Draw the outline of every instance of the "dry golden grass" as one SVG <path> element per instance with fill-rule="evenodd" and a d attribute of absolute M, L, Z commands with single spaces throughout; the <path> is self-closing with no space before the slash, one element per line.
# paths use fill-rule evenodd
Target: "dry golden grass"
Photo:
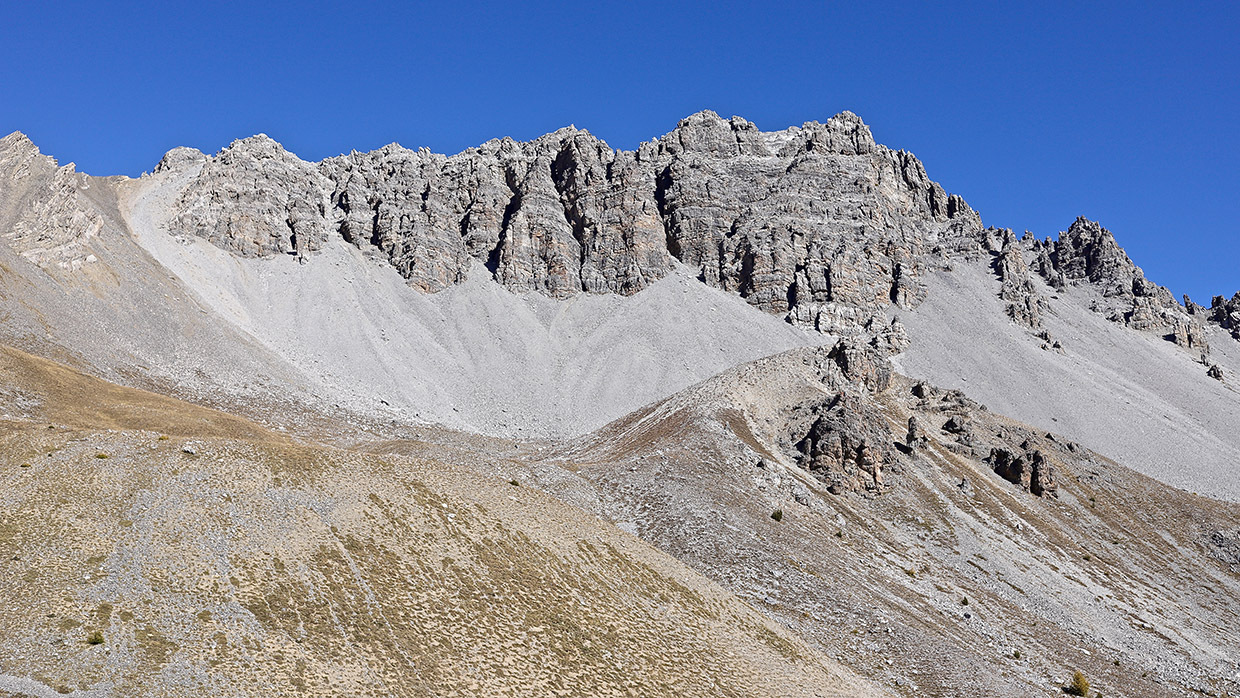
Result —
<path fill-rule="evenodd" d="M 730 594 L 663 553 L 535 489 L 411 455 L 382 457 L 288 442 L 243 419 L 146 392 L 116 386 L 7 348 L 0 353 L 0 386 L 16 386 L 39 401 L 35 420 L 0 421 L 0 554 L 0 574 L 18 582 L 0 587 L 0 654 L 6 657 L 0 683 L 17 676 L 62 692 L 111 684 L 114 695 L 321 696 L 772 696 L 869 694 L 860 681 Z"/>
<path fill-rule="evenodd" d="M 147 391 L 116 385 L 85 374 L 56 362 L 35 356 L 8 346 L 0 345 L 0 384 L 17 388 L 38 400 L 37 419 L 78 428 L 155 431 L 176 436 L 223 437 L 263 441 L 281 441 L 285 438 L 248 420 Z"/>

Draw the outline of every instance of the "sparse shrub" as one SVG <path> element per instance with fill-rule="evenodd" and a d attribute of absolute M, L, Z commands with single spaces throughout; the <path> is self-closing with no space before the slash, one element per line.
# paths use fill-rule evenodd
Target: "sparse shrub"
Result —
<path fill-rule="evenodd" d="M 164 441 L 169 440 L 169 436 L 161 434 L 158 438 L 159 441 Z"/>
<path fill-rule="evenodd" d="M 960 603 L 963 606 L 968 606 L 970 602 L 968 598 L 966 597 L 962 597 Z"/>
<path fill-rule="evenodd" d="M 509 480 L 509 484 L 513 486 L 520 486 L 520 482 L 515 479 Z"/>
<path fill-rule="evenodd" d="M 33 466 L 29 463 L 22 463 L 20 467 L 23 468 L 29 468 Z"/>
<path fill-rule="evenodd" d="M 104 453 L 97 453 L 95 456 L 96 459 L 106 459 L 109 457 L 108 454 Z"/>
<path fill-rule="evenodd" d="M 1069 682 L 1063 689 L 1066 694 L 1087 698 L 1090 694 L 1090 682 L 1080 670 L 1075 670 Z"/>
<path fill-rule="evenodd" d="M 1022 652 L 1018 649 L 1013 651 L 1012 657 L 1015 659 L 1019 660 L 1022 656 Z"/>
<path fill-rule="evenodd" d="M 837 530 L 835 534 L 836 537 L 841 539 L 845 536 L 842 530 Z"/>
<path fill-rule="evenodd" d="M 783 515 L 782 509 L 777 509 L 771 514 L 771 518 L 777 522 L 782 521 Z"/>
<path fill-rule="evenodd" d="M 105 643 L 104 636 L 101 630 L 94 630 L 89 633 L 87 637 L 87 643 L 91 645 L 97 645 Z"/>

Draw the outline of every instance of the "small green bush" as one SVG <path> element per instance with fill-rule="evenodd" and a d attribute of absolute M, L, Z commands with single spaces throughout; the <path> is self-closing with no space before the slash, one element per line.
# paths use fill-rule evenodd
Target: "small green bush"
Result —
<path fill-rule="evenodd" d="M 91 645 L 98 645 L 104 643 L 104 636 L 101 630 L 94 630 L 87 635 L 87 643 Z"/>
<path fill-rule="evenodd" d="M 1090 693 L 1090 683 L 1081 671 L 1076 670 L 1068 684 L 1063 688 L 1066 694 L 1083 697 L 1088 697 Z"/>
<path fill-rule="evenodd" d="M 513 486 L 520 486 L 519 480 L 513 479 L 509 481 L 509 484 Z"/>
<path fill-rule="evenodd" d="M 771 518 L 777 522 L 782 521 L 783 515 L 782 509 L 777 509 L 771 514 Z"/>
<path fill-rule="evenodd" d="M 94 458 L 101 459 L 107 459 L 109 456 L 105 453 L 97 453 Z"/>

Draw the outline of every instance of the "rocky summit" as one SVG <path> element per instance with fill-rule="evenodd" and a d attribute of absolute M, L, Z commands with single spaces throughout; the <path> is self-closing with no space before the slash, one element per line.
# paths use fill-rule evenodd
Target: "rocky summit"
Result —
<path fill-rule="evenodd" d="M 0 580 L 0 696 L 921 696 L 1061 694 L 1078 671 L 1104 696 L 1226 696 L 1240 691 L 1240 292 L 1198 304 L 1150 281 L 1102 224 L 1080 217 L 1050 239 L 987 226 L 961 195 L 946 193 L 911 152 L 883 147 L 852 112 L 774 132 L 704 110 L 629 152 L 570 126 L 525 143 L 501 138 L 450 156 L 395 145 L 308 163 L 265 134 L 237 140 L 213 155 L 177 147 L 140 178 L 90 176 L 55 161 L 19 132 L 0 139 Z"/>

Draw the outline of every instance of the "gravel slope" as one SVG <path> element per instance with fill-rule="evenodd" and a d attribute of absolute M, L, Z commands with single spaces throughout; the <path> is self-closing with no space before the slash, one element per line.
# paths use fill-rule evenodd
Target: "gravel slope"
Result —
<path fill-rule="evenodd" d="M 900 313 L 913 345 L 895 360 L 901 372 L 945 386 L 963 389 L 996 412 L 1042 428 L 1064 434 L 1137 471 L 1186 490 L 1240 502 L 1240 392 L 1235 388 L 1240 367 L 1240 345 L 1219 331 L 1211 334 L 1212 358 L 1223 365 L 1230 382 L 1211 380 L 1195 356 L 1156 336 L 1127 329 L 1089 310 L 1090 289 L 1074 288 L 1051 300 L 1052 312 L 1044 319 L 1048 331 L 1064 345 L 1064 354 L 1040 349 L 1041 341 L 1006 318 L 998 295 L 999 282 L 980 264 L 959 263 L 951 272 L 929 276 L 929 298 L 913 312 Z M 1039 290 L 1050 298 L 1057 294 L 1043 285 Z"/>
<path fill-rule="evenodd" d="M 489 434 L 529 437 L 582 433 L 735 365 L 795 347 L 826 342 L 825 336 L 799 330 L 727 293 L 703 285 L 682 268 L 634 296 L 582 294 L 562 301 L 535 294 L 515 294 L 491 281 L 485 269 L 476 265 L 468 282 L 433 295 L 411 289 L 391 265 L 336 239 L 301 265 L 293 258 L 241 259 L 198 239 L 179 239 L 163 231 L 168 202 L 183 183 L 171 173 L 128 183 L 126 214 L 139 243 L 214 312 L 310 377 L 317 392 L 338 404 L 365 413 L 387 413 L 394 419 L 428 421 Z"/>

